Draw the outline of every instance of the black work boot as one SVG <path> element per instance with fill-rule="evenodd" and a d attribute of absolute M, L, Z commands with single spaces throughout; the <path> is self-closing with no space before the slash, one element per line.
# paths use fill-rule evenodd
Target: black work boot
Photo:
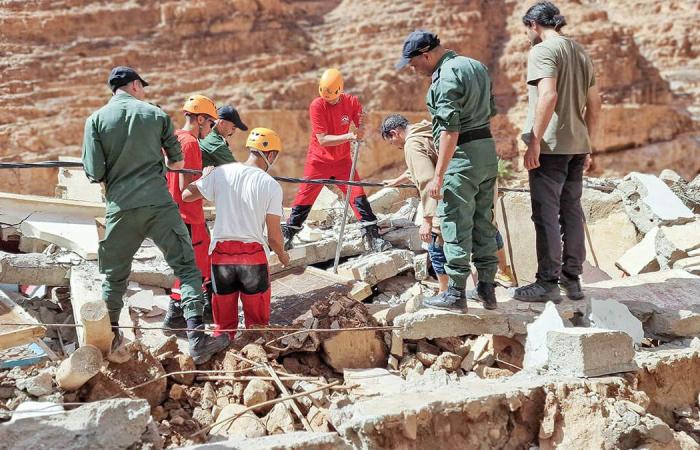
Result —
<path fill-rule="evenodd" d="M 293 247 L 293 240 L 294 236 L 300 232 L 301 227 L 296 227 L 292 225 L 286 224 L 282 224 L 281 226 L 284 238 L 284 250 L 287 251 L 291 250 Z"/>
<path fill-rule="evenodd" d="M 163 334 L 167 336 L 175 335 L 182 338 L 186 338 L 186 332 L 184 330 L 187 326 L 180 303 L 179 301 L 176 301 L 171 298 L 169 303 L 169 307 L 166 313 L 163 324 L 164 329 Z M 174 331 L 179 329 L 182 331 Z"/>
<path fill-rule="evenodd" d="M 204 303 L 203 310 L 203 320 L 205 324 L 210 324 L 214 323 L 212 307 L 212 301 L 213 291 L 211 282 L 207 282 L 203 287 L 202 293 L 203 303 Z"/>
<path fill-rule="evenodd" d="M 540 302 L 544 303 L 550 301 L 554 302 L 556 304 L 560 303 L 562 299 L 558 283 L 539 280 L 528 285 L 509 290 L 513 299 L 525 302 Z"/>
<path fill-rule="evenodd" d="M 367 251 L 372 253 L 376 253 L 392 249 L 392 245 L 387 241 L 381 238 L 379 232 L 379 227 L 375 224 L 371 224 L 373 225 L 368 225 L 362 228 L 362 234 L 365 241 Z"/>
<path fill-rule="evenodd" d="M 447 291 L 441 293 L 435 296 L 427 298 L 423 300 L 423 305 L 432 308 L 462 313 L 466 313 L 467 311 L 466 295 L 464 290 L 456 287 L 450 286 Z"/>
<path fill-rule="evenodd" d="M 582 300 L 585 296 L 581 286 L 580 278 L 578 276 L 574 277 L 570 277 L 562 273 L 559 280 L 559 284 L 560 288 L 564 291 L 567 297 L 572 300 Z"/>
<path fill-rule="evenodd" d="M 469 291 L 469 298 L 482 302 L 485 309 L 493 310 L 497 308 L 497 303 L 495 291 L 496 284 L 479 281 L 476 288 Z"/>
<path fill-rule="evenodd" d="M 187 321 L 187 327 L 193 331 L 187 331 L 187 336 L 189 343 L 189 353 L 196 365 L 204 364 L 210 360 L 212 356 L 228 347 L 230 343 L 230 339 L 228 333 L 223 333 L 216 337 L 209 336 L 204 331 L 204 325 L 200 316 Z"/>

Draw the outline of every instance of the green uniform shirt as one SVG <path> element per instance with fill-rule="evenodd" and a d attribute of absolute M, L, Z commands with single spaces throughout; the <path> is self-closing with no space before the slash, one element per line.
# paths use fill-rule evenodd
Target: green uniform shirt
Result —
<path fill-rule="evenodd" d="M 161 148 L 173 163 L 182 160 L 181 148 L 175 135 L 173 123 L 167 114 L 157 107 L 139 100 L 124 92 L 119 92 L 111 98 L 109 102 L 89 117 L 85 125 L 82 156 L 85 173 L 92 182 L 105 184 L 107 213 L 147 206 L 163 205 L 174 201 L 168 191 L 165 177 L 166 169 Z"/>
<path fill-rule="evenodd" d="M 216 166 L 235 162 L 235 159 L 224 137 L 220 135 L 216 129 L 213 129 L 205 138 L 200 140 L 199 142 L 202 153 L 203 167 Z"/>
<path fill-rule="evenodd" d="M 447 51 L 438 63 L 433 73 L 432 82 L 426 97 L 426 102 L 432 117 L 432 132 L 436 147 L 439 150 L 439 139 L 442 130 L 463 132 L 488 126 L 490 118 L 496 114 L 495 104 L 491 88 L 491 80 L 486 67 L 478 61 L 467 57 L 457 55 L 454 51 Z"/>
<path fill-rule="evenodd" d="M 567 37 L 557 36 L 548 39 L 534 46 L 530 51 L 528 59 L 527 78 L 529 99 L 528 112 L 523 139 L 528 144 L 534 122 L 538 93 L 537 82 L 543 78 L 556 78 L 557 101 L 553 115 L 544 134 L 541 149 L 542 154 L 581 154 L 590 153 L 591 149 L 587 127 L 584 120 L 584 113 L 589 89 L 596 83 L 591 59 L 579 44 Z"/>

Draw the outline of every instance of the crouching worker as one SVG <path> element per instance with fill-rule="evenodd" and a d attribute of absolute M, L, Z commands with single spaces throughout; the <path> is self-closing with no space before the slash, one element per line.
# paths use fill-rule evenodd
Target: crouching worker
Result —
<path fill-rule="evenodd" d="M 218 336 L 225 329 L 233 338 L 238 325 L 238 298 L 242 300 L 245 327 L 269 324 L 271 289 L 267 252 L 268 243 L 283 265 L 288 265 L 289 257 L 285 250 L 281 226 L 283 192 L 279 183 L 267 174 L 281 151 L 281 140 L 274 131 L 264 128 L 254 128 L 245 143 L 250 155 L 245 162 L 225 164 L 215 168 L 205 168 L 202 178 L 188 185 L 182 195 L 184 202 L 192 202 L 203 198 L 214 202 L 217 213 L 209 251 L 211 259 L 211 275 L 214 293 L 212 301 L 213 317 Z"/>

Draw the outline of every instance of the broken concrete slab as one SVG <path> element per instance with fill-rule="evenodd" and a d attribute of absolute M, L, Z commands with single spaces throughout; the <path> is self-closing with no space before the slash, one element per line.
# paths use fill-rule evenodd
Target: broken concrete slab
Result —
<path fill-rule="evenodd" d="M 642 322 L 633 315 L 627 306 L 614 300 L 608 300 L 604 301 L 592 298 L 589 305 L 589 311 L 587 315 L 592 327 L 601 329 L 616 330 L 622 331 L 631 336 L 635 344 L 640 344 L 644 338 L 644 332 Z"/>
<path fill-rule="evenodd" d="M 28 313 L 20 306 L 10 299 L 4 291 L 0 290 L 0 350 L 11 348 L 19 345 L 31 343 L 44 336 L 46 332 L 46 328 L 40 325 L 35 318 Z M 2 324 L 24 324 L 27 326 L 5 325 Z"/>
<path fill-rule="evenodd" d="M 375 214 L 389 214 L 398 210 L 401 206 L 406 197 L 400 188 L 386 187 L 388 188 L 383 188 L 368 197 L 368 200 Z"/>
<path fill-rule="evenodd" d="M 103 184 L 99 183 L 92 183 L 87 177 L 82 167 L 63 167 L 58 169 L 58 180 L 55 191 L 57 198 L 87 202 L 100 203 L 104 203 L 104 191 Z M 63 156 L 59 156 L 58 160 L 68 162 L 81 162 L 81 158 L 77 157 Z"/>
<path fill-rule="evenodd" d="M 682 337 L 700 335 L 700 277 L 678 269 L 648 273 L 616 280 L 610 280 L 585 286 L 585 290 L 588 298 L 604 301 L 615 300 L 627 306 L 632 314 L 642 321 L 646 333 L 653 336 Z"/>
<path fill-rule="evenodd" d="M 43 445 L 48 447 L 66 449 L 109 448 L 127 448 L 138 443 L 151 420 L 149 404 L 143 400 L 113 399 L 86 404 L 76 409 L 62 413 L 58 413 L 47 416 L 22 418 L 11 424 L 0 424 L 0 442 L 12 443 L 11 448 L 21 450 L 33 450 Z"/>
<path fill-rule="evenodd" d="M 365 396 L 391 394 L 401 392 L 405 387 L 406 383 L 404 379 L 397 375 L 392 374 L 388 370 L 381 368 L 373 368 L 369 369 L 345 369 L 342 373 L 347 386 L 358 385 L 358 387 L 353 389 L 351 393 Z"/>
<path fill-rule="evenodd" d="M 391 243 L 394 248 L 398 248 L 410 250 L 414 252 L 421 251 L 422 249 L 422 241 L 419 232 L 419 227 L 411 226 L 391 230 L 383 234 L 382 238 Z"/>
<path fill-rule="evenodd" d="M 696 220 L 686 224 L 660 227 L 656 240 L 656 251 L 661 269 L 668 269 L 672 267 L 675 262 L 688 256 L 689 252 L 694 250 L 700 248 L 700 220 Z"/>
<path fill-rule="evenodd" d="M 23 284 L 38 285 L 61 286 L 68 286 L 69 283 L 68 276 L 71 264 L 60 262 L 56 257 L 39 253 L 15 254 L 0 252 L 0 283 L 9 284 Z"/>
<path fill-rule="evenodd" d="M 684 223 L 694 218 L 694 214 L 671 190 L 663 181 L 653 175 L 631 172 L 617 187 L 623 198 L 623 203 L 628 215 L 642 233 L 648 233 L 654 226 Z"/>
<path fill-rule="evenodd" d="M 392 250 L 386 252 L 369 254 L 349 261 L 343 264 L 338 267 L 338 273 L 374 285 L 382 281 L 395 276 L 402 272 L 413 268 L 413 252 L 406 250 Z"/>
<path fill-rule="evenodd" d="M 635 353 L 631 336 L 621 331 L 606 330 L 594 328 L 586 328 L 577 327 L 557 330 L 551 330 L 547 332 L 547 367 L 549 372 L 563 376 L 586 377 L 594 377 L 603 375 L 637 370 L 637 366 L 633 362 Z"/>
<path fill-rule="evenodd" d="M 462 336 L 473 334 L 490 334 L 511 337 L 519 334 L 523 335 L 527 333 L 526 326 L 537 318 L 546 307 L 540 304 L 518 302 L 509 297 L 504 289 L 497 288 L 498 308 L 495 310 L 487 310 L 478 302 L 468 301 L 468 314 L 460 314 L 436 309 L 424 308 L 412 313 L 408 312 L 394 318 L 394 325 L 403 327 L 399 332 L 403 339 L 432 339 L 442 337 Z M 585 308 L 585 302 L 572 302 L 567 300 L 556 306 L 563 319 L 571 319 L 577 314 L 582 314 Z"/>
<path fill-rule="evenodd" d="M 547 336 L 549 332 L 564 329 L 565 325 L 555 306 L 552 302 L 548 302 L 542 314 L 532 323 L 527 325 L 527 336 L 525 346 L 525 353 L 523 361 L 523 369 L 533 371 L 540 369 L 546 365 L 549 359 L 549 350 L 547 344 Z"/>
<path fill-rule="evenodd" d="M 629 275 L 636 275 L 649 272 L 658 271 L 660 267 L 657 258 L 656 242 L 659 228 L 655 227 L 649 231 L 639 243 L 625 252 L 623 256 L 614 264 L 622 271 Z"/>
<path fill-rule="evenodd" d="M 690 257 L 681 259 L 677 261 L 673 264 L 673 269 L 683 270 L 695 275 L 700 275 L 700 256 L 692 256 Z"/>
<path fill-rule="evenodd" d="M 256 438 L 236 438 L 187 447 L 192 450 L 351 450 L 352 448 L 337 433 L 331 432 L 295 432 L 282 435 L 268 436 Z"/>
<path fill-rule="evenodd" d="M 342 436 L 355 448 L 411 448 L 428 450 L 450 448 L 482 448 L 526 447 L 537 438 L 539 427 L 537 402 L 544 402 L 536 388 L 516 387 L 502 383 L 478 380 L 456 383 L 437 388 L 431 385 L 417 395 L 414 388 L 411 396 L 404 393 L 392 394 L 344 405 L 333 405 L 330 410 L 331 422 Z"/>

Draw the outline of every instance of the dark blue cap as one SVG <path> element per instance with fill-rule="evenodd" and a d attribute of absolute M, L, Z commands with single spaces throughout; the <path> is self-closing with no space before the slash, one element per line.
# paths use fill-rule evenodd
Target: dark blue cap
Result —
<path fill-rule="evenodd" d="M 226 120 L 231 122 L 239 129 L 245 131 L 249 129 L 240 118 L 239 114 L 235 108 L 229 105 L 225 105 L 217 109 L 217 113 L 220 119 Z"/>
<path fill-rule="evenodd" d="M 396 65 L 395 67 L 399 70 L 405 67 L 409 62 L 411 58 L 427 52 L 435 48 L 440 45 L 440 41 L 436 35 L 428 31 L 422 30 L 415 30 L 405 39 L 403 46 L 402 57 Z"/>
<path fill-rule="evenodd" d="M 135 70 L 129 67 L 123 66 L 118 66 L 113 68 L 108 79 L 108 84 L 113 93 L 119 88 L 133 81 L 140 80 L 144 87 L 150 85 L 142 78 L 141 78 Z"/>

